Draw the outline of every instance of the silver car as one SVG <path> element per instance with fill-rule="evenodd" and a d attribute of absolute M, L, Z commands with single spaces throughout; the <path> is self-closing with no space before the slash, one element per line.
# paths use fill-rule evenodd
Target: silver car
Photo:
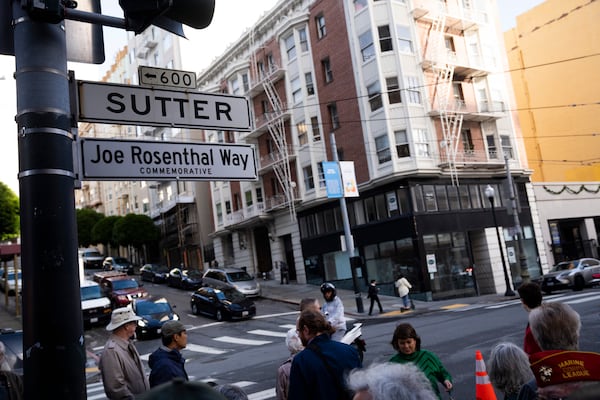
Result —
<path fill-rule="evenodd" d="M 580 259 L 560 262 L 548 273 L 543 275 L 541 279 L 541 289 L 548 294 L 555 290 L 570 288 L 574 290 L 582 290 L 585 286 L 589 286 L 593 279 L 593 274 L 600 273 L 600 260 L 592 258 L 582 258 Z"/>
<path fill-rule="evenodd" d="M 237 268 L 226 268 L 218 269 L 212 268 L 207 270 L 202 277 L 202 286 L 214 287 L 219 288 L 223 284 L 228 284 L 233 286 L 240 292 L 249 297 L 261 296 L 261 289 L 260 285 L 253 276 L 249 275 L 245 270 Z"/>

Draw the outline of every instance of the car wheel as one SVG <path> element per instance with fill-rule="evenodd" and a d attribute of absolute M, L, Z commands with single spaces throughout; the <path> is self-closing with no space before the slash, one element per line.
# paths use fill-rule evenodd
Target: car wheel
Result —
<path fill-rule="evenodd" d="M 576 291 L 580 291 L 584 289 L 585 284 L 584 279 L 582 276 L 579 275 L 575 277 L 574 281 L 574 285 L 573 290 Z"/>
<path fill-rule="evenodd" d="M 222 310 L 217 310 L 215 317 L 217 320 L 218 321 L 223 321 L 223 315 L 221 311 Z"/>
<path fill-rule="evenodd" d="M 199 311 L 197 305 L 194 303 L 192 303 L 191 306 L 192 312 L 194 315 L 198 315 L 199 313 Z"/>

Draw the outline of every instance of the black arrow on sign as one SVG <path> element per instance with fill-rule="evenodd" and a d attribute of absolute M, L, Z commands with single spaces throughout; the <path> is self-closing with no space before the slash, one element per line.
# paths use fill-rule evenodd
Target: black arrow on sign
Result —
<path fill-rule="evenodd" d="M 146 73 L 145 76 L 147 78 L 156 79 L 157 77 L 157 75 L 156 74 Z"/>

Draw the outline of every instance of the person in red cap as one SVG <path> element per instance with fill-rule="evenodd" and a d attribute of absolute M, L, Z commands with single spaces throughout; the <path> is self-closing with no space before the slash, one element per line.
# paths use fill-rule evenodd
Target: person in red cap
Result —
<path fill-rule="evenodd" d="M 542 351 L 530 356 L 531 369 L 534 374 L 537 387 L 537 398 L 541 400 L 567 399 L 600 399 L 600 353 L 579 351 L 579 338 L 581 323 L 579 314 L 567 304 L 553 302 L 551 303 L 544 303 L 530 312 L 529 323 L 534 337 Z"/>

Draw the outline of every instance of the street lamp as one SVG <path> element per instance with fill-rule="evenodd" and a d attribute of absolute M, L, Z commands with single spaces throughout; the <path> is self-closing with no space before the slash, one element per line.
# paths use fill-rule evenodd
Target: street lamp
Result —
<path fill-rule="evenodd" d="M 503 247 L 499 231 L 498 223 L 497 222 L 494 201 L 495 190 L 491 185 L 487 185 L 484 192 L 486 196 L 490 202 L 492 211 L 493 219 L 494 224 L 497 236 L 498 243 L 500 251 L 503 268 L 504 275 L 506 287 L 505 296 L 514 296 L 515 294 L 511 288 L 507 269 L 506 262 L 504 255 Z"/>

